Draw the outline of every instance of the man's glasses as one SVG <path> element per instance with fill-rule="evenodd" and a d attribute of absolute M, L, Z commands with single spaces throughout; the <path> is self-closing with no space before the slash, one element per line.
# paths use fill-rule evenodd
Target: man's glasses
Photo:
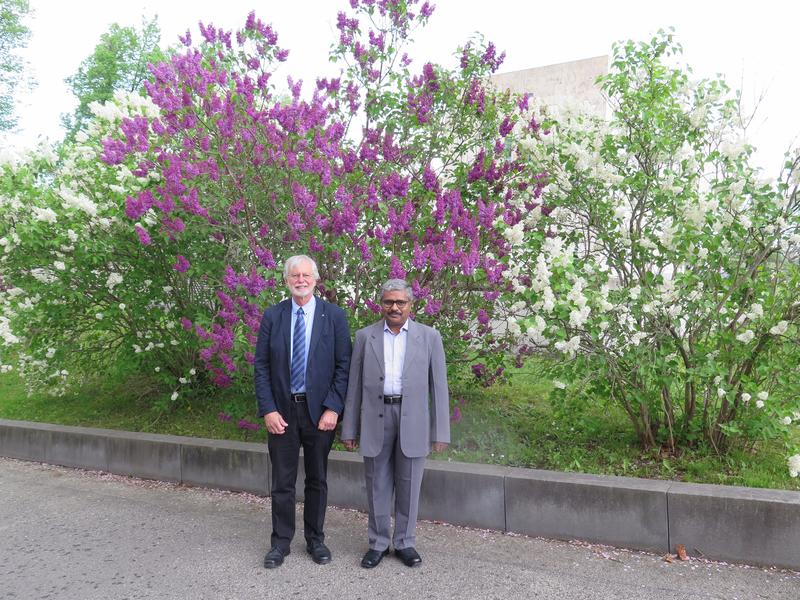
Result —
<path fill-rule="evenodd" d="M 396 305 L 398 309 L 404 309 L 410 302 L 407 300 L 390 300 L 382 300 L 381 303 L 384 308 L 389 309 L 394 305 Z"/>

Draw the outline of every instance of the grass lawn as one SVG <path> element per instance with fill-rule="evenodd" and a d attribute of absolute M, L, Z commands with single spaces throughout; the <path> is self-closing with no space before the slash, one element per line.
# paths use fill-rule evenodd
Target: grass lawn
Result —
<path fill-rule="evenodd" d="M 96 382 L 63 397 L 53 397 L 42 394 L 27 395 L 23 384 L 15 374 L 10 373 L 0 376 L 0 418 L 166 434 L 246 441 L 266 441 L 265 430 L 253 432 L 237 428 L 235 423 L 220 421 L 217 415 L 223 410 L 249 416 L 255 422 L 255 402 L 253 398 L 228 397 L 218 392 L 212 402 L 197 399 L 180 403 L 170 410 L 153 409 L 152 383 L 144 377 L 130 379 L 121 383 Z"/>
<path fill-rule="evenodd" d="M 514 373 L 512 383 L 487 389 L 471 386 L 457 387 L 451 391 L 462 418 L 452 424 L 452 443 L 446 453 L 435 458 L 566 471 L 745 486 L 800 490 L 800 480 L 789 477 L 785 451 L 778 444 L 757 447 L 753 453 L 733 449 L 725 458 L 704 450 L 697 450 L 677 456 L 663 456 L 658 451 L 642 452 L 622 411 L 601 404 L 577 416 L 557 414 L 546 399 L 550 388 L 532 370 Z M 243 416 L 255 422 L 255 402 L 252 396 L 216 392 L 214 398 L 185 401 L 168 410 L 152 409 L 154 384 L 141 376 L 119 383 L 90 383 L 76 393 L 59 398 L 42 395 L 27 396 L 23 385 L 13 372 L 0 376 L 0 418 L 211 438 L 264 442 L 267 434 L 263 428 L 255 432 L 238 428 L 236 422 Z M 232 421 L 224 422 L 217 417 L 221 411 L 235 416 Z"/>
<path fill-rule="evenodd" d="M 627 417 L 621 409 L 601 404 L 577 416 L 564 416 L 554 411 L 547 399 L 549 386 L 528 373 L 517 373 L 510 385 L 495 386 L 489 389 L 471 388 L 459 393 L 464 400 L 461 421 L 453 426 L 452 443 L 447 455 L 454 460 L 489 463 L 565 471 L 742 486 L 800 490 L 800 478 L 794 479 L 789 476 L 786 451 L 778 444 L 757 446 L 754 452 L 732 449 L 727 456 L 721 457 L 705 449 L 697 449 L 675 456 L 664 455 L 658 450 L 642 451 Z"/>

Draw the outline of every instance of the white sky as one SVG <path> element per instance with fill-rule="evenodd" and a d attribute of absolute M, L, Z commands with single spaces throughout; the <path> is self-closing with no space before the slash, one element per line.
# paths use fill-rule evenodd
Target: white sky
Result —
<path fill-rule="evenodd" d="M 412 57 L 455 66 L 454 50 L 478 30 L 508 54 L 501 71 L 513 71 L 611 53 L 612 42 L 625 39 L 647 40 L 660 28 L 675 27 L 678 41 L 684 46 L 684 62 L 692 66 L 697 77 L 722 73 L 732 87 L 742 89 L 746 105 L 753 106 L 760 94 L 766 94 L 747 139 L 759 148 L 757 162 L 770 177 L 778 174 L 784 151 L 800 137 L 800 73 L 796 61 L 796 28 L 800 18 L 800 3 L 775 0 L 748 2 L 709 0 L 669 0 L 656 2 L 619 0 L 593 1 L 562 0 L 543 2 L 504 0 L 432 0 L 437 7 L 426 29 L 416 33 Z M 54 140 L 61 138 L 59 115 L 73 110 L 75 102 L 62 80 L 74 73 L 112 23 L 140 26 L 142 16 L 158 15 L 163 46 L 177 42 L 177 36 L 190 28 L 195 39 L 200 39 L 196 23 L 201 20 L 229 30 L 241 26 L 250 10 L 275 27 L 280 45 L 289 49 L 288 71 L 312 84 L 317 75 L 332 75 L 326 52 L 336 37 L 336 13 L 349 7 L 347 0 L 301 0 L 294 2 L 271 0 L 31 0 L 33 35 L 25 54 L 39 87 L 21 99 L 19 132 L 9 140 L 16 145 L 31 145 L 41 136 Z"/>

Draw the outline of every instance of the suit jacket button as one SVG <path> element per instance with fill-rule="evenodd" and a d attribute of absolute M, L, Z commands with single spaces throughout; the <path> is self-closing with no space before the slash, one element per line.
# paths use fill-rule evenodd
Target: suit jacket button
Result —
<path fill-rule="evenodd" d="M 383 414 L 380 414 L 377 416 L 382 418 L 383 416 Z"/>
<path fill-rule="evenodd" d="M 384 380 L 384 377 L 379 377 L 379 380 L 382 381 Z"/>

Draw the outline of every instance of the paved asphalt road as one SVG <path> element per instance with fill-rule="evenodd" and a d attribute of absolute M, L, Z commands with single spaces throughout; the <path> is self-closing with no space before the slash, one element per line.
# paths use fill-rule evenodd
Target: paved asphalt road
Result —
<path fill-rule="evenodd" d="M 330 565 L 316 566 L 305 552 L 301 528 L 283 567 L 268 572 L 261 565 L 268 544 L 269 500 L 245 494 L 214 491 L 0 458 L 0 598 L 5 599 L 248 599 L 271 598 L 312 600 L 316 598 L 416 600 L 440 598 L 483 599 L 539 598 L 546 599 L 800 599 L 800 573 L 708 562 L 701 559 L 668 563 L 660 556 L 586 544 L 560 542 L 424 522 L 418 525 L 418 549 L 424 558 L 422 567 L 409 570 L 390 554 L 375 570 L 363 570 L 358 564 L 366 546 L 366 515 L 352 510 L 329 509 L 326 529 L 334 560 Z"/>

